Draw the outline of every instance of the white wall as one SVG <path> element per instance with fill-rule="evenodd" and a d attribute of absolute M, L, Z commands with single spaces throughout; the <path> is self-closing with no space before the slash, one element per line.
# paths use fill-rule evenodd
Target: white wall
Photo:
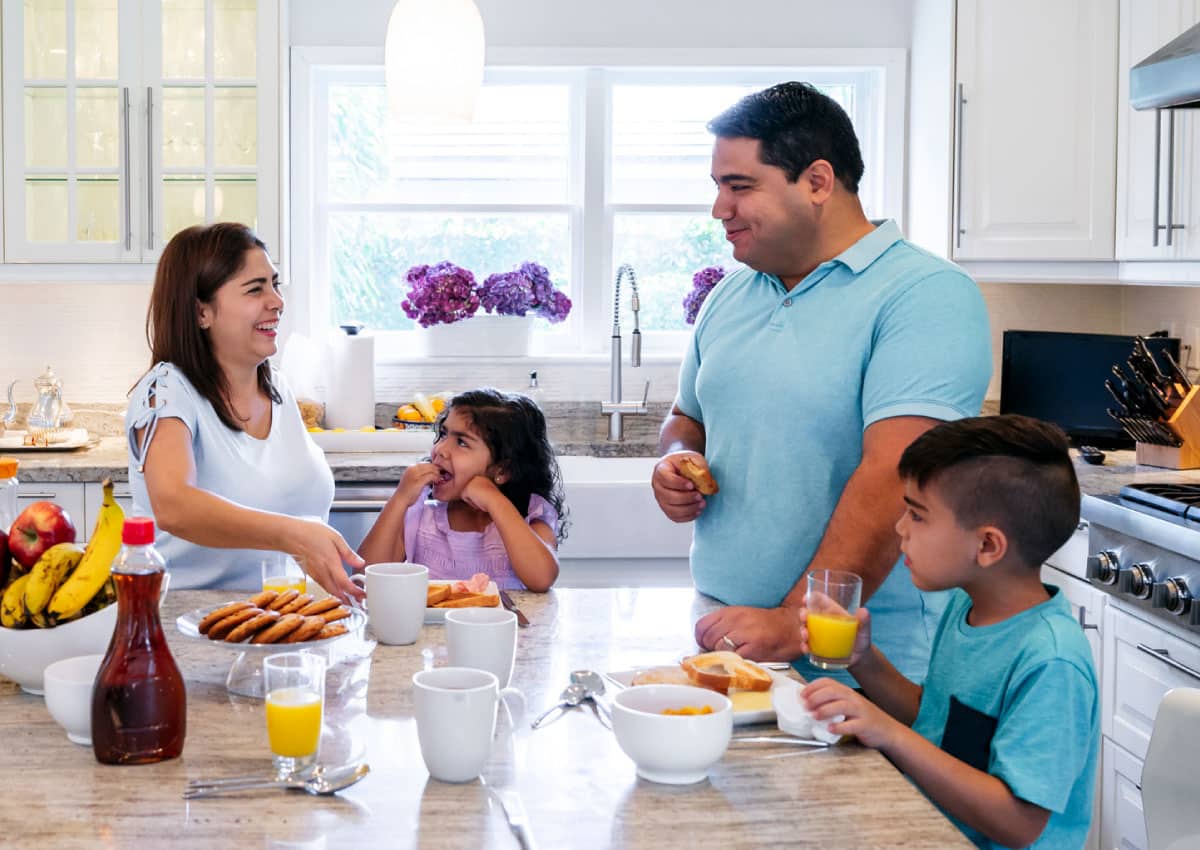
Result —
<path fill-rule="evenodd" d="M 737 4 L 717 0 L 475 0 L 484 23 L 486 43 L 490 46 L 591 47 L 607 46 L 640 47 L 909 47 L 911 0 L 746 0 Z M 395 0 L 353 0 L 339 3 L 328 0 L 292 0 L 290 5 L 291 45 L 359 46 L 380 44 Z"/>

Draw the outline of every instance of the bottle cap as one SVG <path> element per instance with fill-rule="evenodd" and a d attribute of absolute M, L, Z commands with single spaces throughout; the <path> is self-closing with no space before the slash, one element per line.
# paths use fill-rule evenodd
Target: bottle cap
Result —
<path fill-rule="evenodd" d="M 155 528 L 153 519 L 148 517 L 130 517 L 124 520 L 122 535 L 122 542 L 127 545 L 138 545 L 153 544 L 155 535 Z"/>
<path fill-rule="evenodd" d="M 0 457 L 0 479 L 5 479 L 15 477 L 17 473 L 19 463 L 17 459 L 10 457 Z"/>

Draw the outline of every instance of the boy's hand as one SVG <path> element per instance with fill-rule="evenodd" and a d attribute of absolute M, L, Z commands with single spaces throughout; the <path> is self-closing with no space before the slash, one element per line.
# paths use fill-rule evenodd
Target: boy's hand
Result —
<path fill-rule="evenodd" d="M 821 678 L 811 683 L 801 690 L 801 700 L 810 713 L 818 720 L 825 721 L 839 714 L 845 718 L 842 722 L 830 724 L 830 731 L 836 734 L 856 736 L 864 745 L 877 749 L 886 750 L 892 745 L 898 733 L 907 728 L 863 696 L 845 685 L 828 678 Z"/>
<path fill-rule="evenodd" d="M 490 515 L 491 511 L 490 505 L 494 505 L 496 498 L 505 498 L 495 483 L 485 475 L 477 475 L 468 482 L 461 495 L 462 500 L 473 507 Z"/>
<path fill-rule="evenodd" d="M 861 607 L 855 613 L 858 624 L 853 651 L 848 665 L 852 667 L 871 649 L 871 638 L 870 617 L 868 609 Z M 810 651 L 809 643 L 809 633 L 807 624 L 808 612 L 807 607 L 800 607 L 799 612 L 801 627 L 801 640 L 803 645 L 802 654 L 806 654 Z"/>
<path fill-rule="evenodd" d="M 431 463 L 418 463 L 406 469 L 397 487 L 397 496 L 405 506 L 410 506 L 416 502 L 424 488 L 432 485 L 440 479 L 441 473 L 439 469 Z"/>

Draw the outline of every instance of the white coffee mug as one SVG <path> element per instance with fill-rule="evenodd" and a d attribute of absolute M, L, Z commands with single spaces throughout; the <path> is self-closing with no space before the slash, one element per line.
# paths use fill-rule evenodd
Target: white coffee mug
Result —
<path fill-rule="evenodd" d="M 500 690 L 496 677 L 487 671 L 457 667 L 445 667 L 417 672 L 412 677 L 414 706 L 421 755 L 431 776 L 443 782 L 467 782 L 479 776 L 493 749 L 498 703 L 502 695 L 507 702 L 511 698 L 519 700 L 517 709 L 509 711 L 518 716 L 524 712 L 520 692 L 510 689 Z"/>
<path fill-rule="evenodd" d="M 514 662 L 517 637 L 517 619 L 515 613 L 501 608 L 466 608 L 449 610 L 444 618 L 449 665 L 457 667 L 465 667 L 485 670 L 495 675 L 501 688 L 507 687 L 511 679 Z"/>
<path fill-rule="evenodd" d="M 428 569 L 425 565 L 406 563 L 377 563 L 365 567 L 365 586 L 370 627 L 378 641 L 391 645 L 414 644 L 423 624 L 427 597 Z"/>

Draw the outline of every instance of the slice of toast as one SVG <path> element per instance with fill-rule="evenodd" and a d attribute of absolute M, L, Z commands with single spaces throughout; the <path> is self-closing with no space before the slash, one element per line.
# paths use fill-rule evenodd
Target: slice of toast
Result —
<path fill-rule="evenodd" d="M 451 594 L 450 598 L 444 600 L 432 606 L 438 608 L 494 607 L 498 606 L 500 602 L 498 594 L 470 593 L 468 594 Z"/>
<path fill-rule="evenodd" d="M 769 690 L 774 679 L 767 670 L 731 651 L 714 651 L 686 658 L 680 664 L 692 683 L 725 693 L 732 689 L 759 691 Z"/>
<path fill-rule="evenodd" d="M 426 607 L 433 607 L 449 598 L 451 591 L 451 585 L 447 584 L 429 584 L 427 591 L 427 603 Z"/>

